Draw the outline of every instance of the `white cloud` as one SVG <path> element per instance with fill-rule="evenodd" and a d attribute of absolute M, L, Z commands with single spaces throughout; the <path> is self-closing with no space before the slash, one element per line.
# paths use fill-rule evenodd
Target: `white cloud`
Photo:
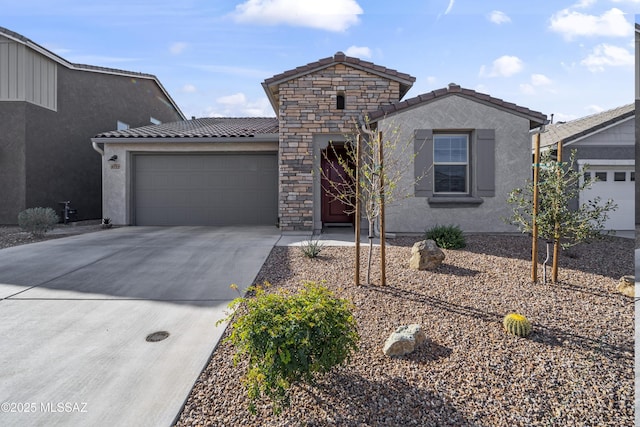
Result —
<path fill-rule="evenodd" d="M 266 97 L 253 100 L 248 99 L 244 93 L 239 92 L 234 94 L 220 97 L 216 99 L 216 106 L 207 107 L 204 115 L 210 117 L 267 117 L 274 116 L 273 108 Z"/>
<path fill-rule="evenodd" d="M 371 58 L 372 54 L 371 49 L 367 47 L 351 46 L 345 52 L 346 55 L 349 56 L 361 58 L 363 57 L 367 58 Z"/>
<path fill-rule="evenodd" d="M 579 8 L 587 8 L 591 6 L 596 3 L 596 0 L 579 0 L 577 3 L 572 6 L 572 7 Z"/>
<path fill-rule="evenodd" d="M 286 25 L 307 27 L 337 32 L 341 32 L 358 23 L 363 10 L 355 0 L 248 0 L 236 6 L 234 17 L 237 22 L 273 25 L 286 24 Z"/>
<path fill-rule="evenodd" d="M 481 66 L 479 75 L 482 77 L 509 77 L 522 71 L 524 65 L 521 59 L 516 56 L 504 55 L 493 61 L 491 69 L 488 72 L 484 65 Z"/>
<path fill-rule="evenodd" d="M 185 84 L 182 88 L 182 92 L 187 93 L 194 93 L 198 90 L 197 89 L 194 85 L 190 84 Z"/>
<path fill-rule="evenodd" d="M 488 16 L 489 21 L 496 24 L 500 24 L 507 23 L 511 22 L 511 21 L 510 17 L 503 12 L 501 11 L 493 10 Z"/>
<path fill-rule="evenodd" d="M 605 110 L 604 108 L 598 105 L 592 104 L 593 105 L 588 105 L 585 109 L 588 113 L 589 114 L 596 114 L 601 112 Z"/>
<path fill-rule="evenodd" d="M 535 89 L 532 85 L 527 83 L 519 84 L 520 90 L 523 94 L 529 95 L 533 95 L 536 93 Z"/>
<path fill-rule="evenodd" d="M 634 66 L 634 54 L 624 48 L 603 43 L 595 46 L 591 53 L 586 58 L 581 61 L 581 65 L 586 66 L 590 71 L 595 72 L 604 71 L 604 68 L 608 66 Z"/>
<path fill-rule="evenodd" d="M 544 88 L 544 92 L 555 93 L 555 90 L 549 87 L 553 81 L 546 76 L 542 74 L 532 74 L 530 77 L 530 82 L 526 83 L 519 84 L 520 92 L 526 95 L 533 95 L 537 94 L 537 88 Z"/>
<path fill-rule="evenodd" d="M 455 1 L 456 0 L 450 0 L 447 8 L 445 12 L 443 13 L 446 15 L 450 13 L 454 5 Z"/>
<path fill-rule="evenodd" d="M 427 76 L 426 81 L 429 85 L 433 85 L 437 82 L 437 78 L 434 76 Z"/>
<path fill-rule="evenodd" d="M 173 43 L 169 46 L 169 50 L 171 54 L 176 55 L 181 54 L 188 46 L 188 44 L 184 42 L 176 42 L 174 43 Z"/>
<path fill-rule="evenodd" d="M 600 16 L 585 14 L 567 9 L 564 9 L 552 15 L 549 28 L 553 31 L 560 33 L 567 40 L 572 40 L 577 37 L 584 36 L 586 37 L 593 36 L 625 37 L 633 34 L 633 26 L 627 20 L 624 13 L 619 9 L 613 8 Z"/>
<path fill-rule="evenodd" d="M 531 84 L 534 86 L 542 86 L 549 85 L 553 82 L 549 78 L 542 74 L 532 74 L 531 77 Z"/>
<path fill-rule="evenodd" d="M 246 96 L 242 93 L 238 93 L 230 95 L 221 97 L 220 97 L 216 99 L 216 102 L 220 104 L 232 106 L 235 105 L 239 105 L 243 104 L 247 102 Z"/>

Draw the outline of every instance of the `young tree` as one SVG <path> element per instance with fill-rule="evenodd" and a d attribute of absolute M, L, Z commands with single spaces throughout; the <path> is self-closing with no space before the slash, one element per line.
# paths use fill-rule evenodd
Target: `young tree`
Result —
<path fill-rule="evenodd" d="M 539 168 L 538 199 L 538 210 L 535 222 L 538 228 L 538 237 L 554 242 L 554 253 L 552 269 L 552 282 L 557 282 L 559 247 L 565 249 L 576 244 L 600 238 L 609 212 L 616 209 L 617 205 L 610 199 L 602 204 L 599 196 L 573 209 L 569 207 L 570 201 L 577 200 L 580 192 L 591 187 L 596 180 L 585 176 L 588 165 L 576 168 L 575 150 L 572 150 L 569 162 L 554 161 L 549 151 L 542 152 Z M 512 214 L 508 221 L 517 226 L 524 233 L 533 232 L 533 202 L 534 186 L 530 180 L 524 188 L 517 188 L 511 191 L 507 200 L 513 207 Z"/>
<path fill-rule="evenodd" d="M 397 128 L 387 131 L 386 136 L 373 128 L 366 116 L 360 123 L 354 121 L 354 135 L 348 135 L 343 152 L 338 152 L 332 143 L 323 154 L 326 160 L 329 153 L 337 162 L 326 162 L 333 168 L 334 174 L 321 169 L 323 188 L 335 201 L 339 201 L 347 207 L 346 213 L 355 214 L 357 205 L 359 204 L 368 222 L 369 253 L 367 263 L 366 283 L 370 283 L 371 264 L 376 221 L 380 218 L 383 206 L 410 195 L 410 185 L 402 185 L 406 159 L 415 157 L 413 141 L 400 142 L 398 137 L 399 133 Z M 339 179 L 331 179 L 331 175 L 343 177 Z"/>

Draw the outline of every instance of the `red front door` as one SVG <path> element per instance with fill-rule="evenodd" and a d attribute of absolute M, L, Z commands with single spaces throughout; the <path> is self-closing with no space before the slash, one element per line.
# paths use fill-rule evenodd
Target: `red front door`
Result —
<path fill-rule="evenodd" d="M 329 182 L 341 184 L 346 183 L 349 178 L 343 167 L 338 163 L 338 156 L 345 160 L 347 151 L 343 147 L 329 148 L 323 154 L 321 162 L 321 166 L 323 171 L 322 182 L 321 211 L 321 219 L 323 223 L 352 223 L 353 215 L 349 214 L 354 208 L 336 199 L 334 195 L 338 190 L 332 188 Z"/>

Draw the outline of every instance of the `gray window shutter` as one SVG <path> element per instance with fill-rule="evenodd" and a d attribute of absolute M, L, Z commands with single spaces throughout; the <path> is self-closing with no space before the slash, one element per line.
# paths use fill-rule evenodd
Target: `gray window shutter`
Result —
<path fill-rule="evenodd" d="M 477 144 L 476 151 L 477 155 L 475 164 L 476 170 L 477 183 L 476 188 L 478 197 L 495 197 L 495 129 L 476 129 L 476 138 Z"/>
<path fill-rule="evenodd" d="M 419 129 L 414 131 L 414 151 L 415 155 L 414 164 L 415 193 L 415 197 L 430 197 L 433 195 L 432 172 L 431 168 L 433 163 L 433 131 L 430 129 Z"/>

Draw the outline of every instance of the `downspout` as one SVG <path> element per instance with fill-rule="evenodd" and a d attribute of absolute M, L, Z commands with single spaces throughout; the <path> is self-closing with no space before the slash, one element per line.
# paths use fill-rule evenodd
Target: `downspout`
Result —
<path fill-rule="evenodd" d="M 102 215 L 104 219 L 104 183 L 105 179 L 104 158 L 104 150 L 98 146 L 98 143 L 92 140 L 92 148 L 101 155 L 101 195 Z"/>
<path fill-rule="evenodd" d="M 104 150 L 99 147 L 97 143 L 98 142 L 92 141 L 92 145 L 93 149 L 97 152 L 102 156 L 104 156 Z"/>

